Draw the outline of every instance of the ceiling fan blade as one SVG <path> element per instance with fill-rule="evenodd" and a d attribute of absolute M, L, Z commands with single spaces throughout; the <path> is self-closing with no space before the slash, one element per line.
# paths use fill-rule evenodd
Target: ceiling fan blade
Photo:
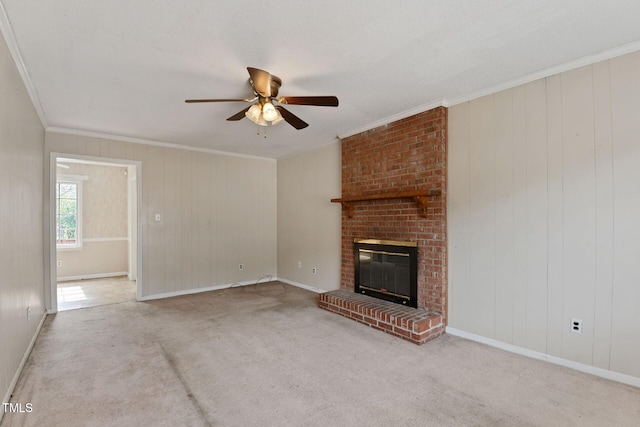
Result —
<path fill-rule="evenodd" d="M 226 119 L 228 121 L 238 121 L 244 118 L 245 117 L 245 113 L 248 111 L 251 106 L 250 106 L 246 108 L 232 116 Z"/>
<path fill-rule="evenodd" d="M 277 101 L 284 104 L 297 105 L 324 106 L 337 107 L 339 102 L 337 97 L 333 96 L 301 96 L 299 97 L 282 97 L 277 99 Z"/>
<path fill-rule="evenodd" d="M 219 102 L 251 102 L 255 99 L 246 98 L 244 99 L 189 99 L 185 100 L 185 103 L 200 103 Z"/>
<path fill-rule="evenodd" d="M 263 97 L 271 97 L 271 75 L 266 71 L 251 67 L 247 67 L 253 87 L 256 93 Z"/>
<path fill-rule="evenodd" d="M 305 128 L 309 125 L 298 117 L 283 107 L 281 106 L 275 106 L 280 112 L 284 120 L 292 126 L 298 130 Z"/>

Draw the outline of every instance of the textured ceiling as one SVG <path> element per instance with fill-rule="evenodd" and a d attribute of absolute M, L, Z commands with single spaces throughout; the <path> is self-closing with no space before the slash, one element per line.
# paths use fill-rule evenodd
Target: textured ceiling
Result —
<path fill-rule="evenodd" d="M 558 65 L 640 40 L 640 0 L 560 0 L 410 1 L 366 0 L 334 1 L 250 0 L 229 2 L 162 0 L 1 0 L 47 126 L 94 132 L 275 158 L 327 144 L 337 137 L 410 112 L 473 94 Z M 300 132 L 285 123 L 268 128 L 268 139 L 256 135 L 257 126 L 247 119 L 231 123 L 224 120 L 247 106 L 242 103 L 208 104 L 184 104 L 186 98 L 243 98 L 251 95 L 246 66 L 265 69 L 283 79 L 280 95 L 336 95 L 341 102 L 339 108 L 290 106 L 290 110 L 311 125 Z"/>

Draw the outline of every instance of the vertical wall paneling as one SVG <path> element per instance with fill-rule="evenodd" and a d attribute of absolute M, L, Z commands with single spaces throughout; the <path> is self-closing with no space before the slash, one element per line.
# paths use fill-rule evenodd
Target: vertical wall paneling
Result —
<path fill-rule="evenodd" d="M 212 209 L 209 198 L 205 195 L 209 191 L 211 180 L 211 170 L 206 159 L 199 155 L 200 154 L 192 151 L 191 156 L 195 171 L 192 175 L 192 184 L 196 204 L 195 217 L 194 221 L 197 223 L 197 229 L 201 232 L 194 234 L 193 248 L 195 252 L 194 257 L 194 280 L 197 286 L 202 287 L 211 282 L 211 239 L 208 237 L 211 235 Z"/>
<path fill-rule="evenodd" d="M 182 150 L 179 157 L 180 161 L 180 174 L 179 209 L 178 213 L 180 233 L 192 236 L 196 235 L 194 232 L 197 228 L 193 225 L 197 220 L 194 214 L 197 204 L 192 177 L 198 173 L 193 166 L 193 159 L 190 151 Z M 193 241 L 189 239 L 181 239 L 180 270 L 180 278 L 184 289 L 189 289 L 196 281 L 194 275 L 194 265 L 195 253 Z"/>
<path fill-rule="evenodd" d="M 594 100 L 595 177 L 596 203 L 596 255 L 594 304 L 595 308 L 594 319 L 593 365 L 600 368 L 609 369 L 609 365 L 611 338 L 612 292 L 613 280 L 613 202 L 613 157 L 611 131 L 611 101 L 609 67 L 608 61 L 592 65 Z"/>
<path fill-rule="evenodd" d="M 143 280 L 148 277 L 148 266 L 146 260 L 145 255 L 150 249 L 148 244 L 149 228 L 149 221 L 150 217 L 148 204 L 149 204 L 147 193 L 144 189 L 145 185 L 144 180 L 146 169 L 145 165 L 147 146 L 140 144 L 132 144 L 133 146 L 132 159 L 142 163 L 141 171 L 140 175 L 135 178 L 141 181 L 143 189 L 138 195 L 139 236 L 141 236 L 139 243 L 140 254 L 138 255 L 139 261 L 142 257 L 142 268 Z M 137 297 L 141 298 L 141 289 L 138 289 L 138 293 Z M 48 137 L 54 133 L 50 133 L 46 135 L 48 141 Z"/>
<path fill-rule="evenodd" d="M 214 244 L 214 249 L 212 252 L 211 262 L 217 261 L 216 266 L 212 268 L 213 282 L 228 282 L 228 277 L 227 271 L 228 265 L 229 251 L 225 250 L 224 243 L 227 238 L 227 229 L 231 227 L 227 222 L 227 213 L 224 207 L 226 203 L 233 203 L 226 191 L 227 186 L 226 183 L 227 176 L 226 169 L 226 163 L 215 161 L 212 169 L 213 179 L 211 191 L 216 193 L 217 197 L 212 200 L 214 211 L 214 224 L 210 238 Z"/>
<path fill-rule="evenodd" d="M 546 93 L 544 80 L 539 80 L 525 85 L 526 109 L 526 232 L 527 239 L 526 262 L 526 347 L 541 352 L 546 352 L 547 286 L 547 142 L 546 119 Z"/>
<path fill-rule="evenodd" d="M 560 357 L 562 352 L 562 339 L 563 331 L 567 326 L 563 319 L 563 263 L 563 233 L 563 223 L 564 219 L 563 206 L 563 157 L 562 134 L 562 99 L 560 74 L 546 78 L 547 165 L 547 261 L 547 348 L 546 352 L 554 356 Z"/>
<path fill-rule="evenodd" d="M 127 151 L 125 147 L 128 145 L 124 142 L 116 141 L 110 141 L 108 148 L 108 155 L 105 157 L 116 158 L 127 158 Z"/>
<path fill-rule="evenodd" d="M 514 173 L 514 290 L 513 345 L 526 346 L 527 291 L 526 287 L 527 281 L 527 209 L 526 188 L 527 184 L 526 133 L 526 97 L 525 88 L 521 86 L 513 89 L 513 106 L 514 128 L 513 151 Z"/>
<path fill-rule="evenodd" d="M 148 277 L 148 262 L 144 258 L 144 254 L 150 250 L 149 240 L 150 224 L 150 217 L 147 192 L 143 190 L 138 196 L 139 235 L 143 236 L 140 240 L 140 255 L 143 258 L 142 267 L 143 280 Z M 135 178 L 141 181 L 144 189 L 144 181 L 148 173 L 145 169 L 144 165 L 147 159 L 145 146 L 138 144 L 134 149 L 134 155 L 133 159 L 142 163 L 142 167 L 140 175 Z M 55 148 L 55 144 L 50 143 L 49 136 L 54 134 L 49 132 L 47 135 L 47 144 Z"/>
<path fill-rule="evenodd" d="M 489 96 L 472 101 L 470 105 L 470 133 L 473 137 L 473 143 L 469 146 L 470 154 L 469 177 L 470 181 L 469 200 L 469 210 L 474 213 L 469 229 L 470 236 L 469 267 L 474 273 L 470 296 L 472 301 L 485 309 L 489 313 L 495 313 L 495 191 L 494 158 L 493 111 L 493 97 Z M 494 316 L 487 315 L 474 318 L 472 322 L 473 332 L 486 336 L 494 337 Z"/>
<path fill-rule="evenodd" d="M 494 95 L 494 114 L 493 121 L 495 142 L 494 147 L 495 183 L 495 269 L 495 339 L 509 343 L 513 342 L 514 292 L 513 284 L 514 276 L 514 179 L 513 156 L 513 93 L 510 89 Z"/>
<path fill-rule="evenodd" d="M 164 189 L 165 204 L 163 217 L 164 236 L 165 240 L 164 245 L 164 258 L 165 292 L 170 292 L 171 289 L 184 290 L 180 283 L 181 279 L 179 275 L 181 258 L 180 253 L 180 244 L 181 240 L 179 234 L 181 230 L 179 224 L 181 214 L 179 205 L 180 177 L 180 166 L 179 153 L 170 153 L 170 148 L 164 148 L 161 155 L 165 163 L 171 154 L 173 167 L 166 167 L 163 177 L 164 181 Z"/>
<path fill-rule="evenodd" d="M 48 158 L 43 157 L 44 131 L 40 120 L 5 42 L 0 35 L 0 146 L 0 362 L 0 397 L 3 402 L 9 402 L 11 388 L 22 359 L 32 341 L 45 311 L 45 299 L 43 281 L 48 263 L 44 263 L 43 244 L 44 209 L 43 204 L 43 170 L 49 169 Z M 27 308 L 31 309 L 31 317 L 27 317 Z M 2 408 L 0 414 L 0 420 L 6 409 Z"/>
<path fill-rule="evenodd" d="M 251 204 L 252 208 L 259 207 L 257 211 L 259 220 L 255 235 L 258 231 L 263 240 L 262 247 L 267 246 L 269 242 L 277 242 L 279 238 L 277 226 L 278 209 L 277 196 L 277 162 L 262 163 L 263 173 L 254 176 L 254 180 L 257 184 L 255 190 L 259 197 L 259 205 Z M 330 258 L 327 264 L 322 263 L 326 270 L 322 278 L 318 278 L 320 283 L 325 283 L 328 288 L 335 282 L 331 279 L 332 275 L 339 278 L 339 256 L 334 249 L 340 226 L 332 221 L 332 217 L 319 212 L 322 219 L 316 224 L 326 224 L 326 227 L 332 227 L 330 232 L 319 226 L 314 227 L 317 233 L 326 233 L 326 237 L 319 240 L 330 242 L 324 255 Z M 278 266 L 278 254 L 276 246 L 275 250 L 260 250 L 262 270 L 258 273 L 260 277 L 270 274 L 275 276 L 279 271 L 266 269 L 266 266 Z M 334 181 L 328 178 L 333 172 L 322 174 L 327 186 L 334 185 L 339 185 L 339 172 Z M 325 200 L 325 196 L 332 192 L 332 188 L 322 187 L 325 191 L 319 193 L 316 197 Z M 264 175 L 274 175 L 276 180 L 275 189 L 273 184 L 261 178 Z M 266 211 L 264 215 L 260 214 L 262 209 Z M 275 224 L 271 224 L 273 218 L 276 218 Z M 336 217 L 339 209 L 334 209 Z M 337 264 L 330 264 L 336 259 Z M 335 240 L 331 238 L 335 235 Z"/>
<path fill-rule="evenodd" d="M 149 252 L 156 255 L 148 259 L 144 259 L 143 262 L 148 268 L 144 280 L 148 283 L 153 283 L 158 293 L 167 293 L 165 268 L 166 246 L 169 243 L 166 238 L 167 232 L 165 224 L 167 223 L 167 209 L 163 209 L 166 204 L 164 171 L 164 157 L 162 154 L 162 148 L 158 150 L 148 150 L 147 155 L 148 163 L 154 163 L 156 168 L 143 168 L 143 181 L 149 185 L 143 192 L 149 192 L 148 199 L 150 203 L 148 212 L 149 230 L 148 240 Z M 160 213 L 160 221 L 156 221 L 155 215 Z"/>
<path fill-rule="evenodd" d="M 277 232 L 278 248 L 277 256 L 278 276 L 282 279 L 306 285 L 316 289 L 333 290 L 340 288 L 341 248 L 341 205 L 329 202 L 331 198 L 339 197 L 341 193 L 341 143 L 334 143 L 318 149 L 279 159 L 277 164 L 278 222 Z M 311 273 L 314 267 L 318 269 L 316 274 Z M 276 254 L 264 254 L 272 257 Z M 298 269 L 298 262 L 302 263 Z"/>
<path fill-rule="evenodd" d="M 562 90 L 563 143 L 564 233 L 564 323 L 562 357 L 588 364 L 592 364 L 594 295 L 595 289 L 595 177 L 593 87 L 591 67 L 584 67 L 561 74 Z M 569 327 L 571 317 L 583 320 L 583 334 L 573 333 Z"/>
<path fill-rule="evenodd" d="M 231 206 L 239 206 L 246 198 L 248 194 L 248 183 L 246 174 L 237 174 L 237 159 L 233 159 L 227 164 L 226 173 L 228 178 L 235 181 L 235 191 L 230 191 L 226 187 L 227 199 Z M 237 237 L 242 241 L 246 238 L 247 228 L 244 224 L 245 211 L 241 210 L 228 210 L 226 213 L 226 223 L 229 224 L 230 228 L 236 230 Z M 244 259 L 244 253 L 240 244 L 226 249 L 229 253 L 227 268 L 227 272 L 235 271 L 239 271 L 239 277 L 244 279 L 248 273 L 239 270 L 239 264 L 242 263 L 248 267 L 248 263 Z M 228 234 L 226 238 L 232 238 Z"/>
<path fill-rule="evenodd" d="M 78 140 L 83 142 L 82 148 L 76 148 L 85 152 L 82 153 L 90 156 L 99 157 L 101 155 L 100 151 L 101 147 L 100 140 L 96 138 L 92 138 L 79 136 L 69 135 L 64 135 L 64 139 L 71 139 L 78 138 Z M 69 146 L 61 148 L 60 152 L 75 153 L 74 148 Z"/>
<path fill-rule="evenodd" d="M 180 153 L 171 153 L 169 148 L 162 149 L 162 157 L 165 162 L 172 154 L 173 167 L 166 167 L 163 176 L 163 187 L 165 202 L 164 217 L 162 221 L 164 229 L 164 235 L 165 241 L 163 246 L 164 252 L 165 286 L 165 293 L 173 289 L 183 290 L 180 284 L 180 264 L 181 260 L 180 251 L 180 242 L 179 235 L 180 231 L 179 222 L 182 215 L 179 196 L 181 183 L 180 168 Z"/>
<path fill-rule="evenodd" d="M 451 327 L 563 359 L 640 378 L 640 192 L 640 51 L 573 70 L 451 107 L 449 114 L 449 179 L 448 214 L 451 286 L 449 304 Z M 494 207 L 485 207 L 480 201 L 486 174 L 492 174 L 495 184 Z M 495 274 L 486 273 L 487 254 L 477 254 L 487 247 L 477 241 L 492 239 L 495 243 Z M 495 292 L 495 307 L 472 300 L 483 300 L 478 292 Z M 572 331 L 571 318 L 582 320 L 582 333 Z M 493 124 L 493 134 L 482 126 L 490 117 Z M 491 149 L 493 137 L 493 158 L 485 155 Z M 485 327 L 495 321 L 495 330 Z M 495 219 L 486 214 L 494 209 Z"/>
<path fill-rule="evenodd" d="M 63 135 L 48 131 L 46 135 L 45 153 L 78 154 L 73 151 L 90 152 L 89 147 L 99 147 L 99 153 L 105 153 L 109 156 L 126 156 L 121 159 L 141 161 L 140 225 L 143 286 L 143 298 L 174 294 L 242 282 L 252 282 L 267 274 L 277 275 L 276 257 L 263 254 L 274 254 L 277 248 L 276 191 L 276 164 L 275 160 L 198 152 L 71 135 Z M 239 272 L 238 265 L 241 261 L 247 267 Z M 44 199 L 49 200 L 48 186 Z M 155 215 L 160 214 L 160 220 L 156 222 Z"/>
<path fill-rule="evenodd" d="M 614 178 L 613 188 L 614 198 L 614 275 L 612 305 L 611 369 L 625 372 L 640 378 L 640 307 L 640 270 L 639 266 L 640 254 L 640 142 L 640 52 L 610 60 L 612 119 L 612 127 Z"/>
<path fill-rule="evenodd" d="M 74 151 L 79 150 L 83 150 L 86 145 L 84 138 L 79 140 L 75 138 L 73 138 L 66 136 L 62 136 L 61 140 L 64 145 L 65 150 Z"/>
<path fill-rule="evenodd" d="M 463 103 L 450 110 L 449 119 L 449 138 L 448 185 L 448 206 L 449 242 L 448 246 L 450 263 L 456 267 L 449 269 L 449 326 L 465 330 L 472 330 L 474 310 L 472 308 L 471 291 L 467 289 L 473 285 L 469 271 L 469 220 L 470 152 L 470 103 Z"/>
<path fill-rule="evenodd" d="M 55 136 L 51 139 L 54 140 L 57 145 L 61 145 L 62 143 L 63 135 L 61 134 L 55 134 Z"/>

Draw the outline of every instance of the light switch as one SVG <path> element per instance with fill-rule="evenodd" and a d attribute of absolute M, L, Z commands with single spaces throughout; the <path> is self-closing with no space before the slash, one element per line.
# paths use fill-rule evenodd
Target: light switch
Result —
<path fill-rule="evenodd" d="M 155 221 L 159 221 L 157 222 L 161 221 L 161 216 L 158 212 L 156 215 L 155 213 Z"/>

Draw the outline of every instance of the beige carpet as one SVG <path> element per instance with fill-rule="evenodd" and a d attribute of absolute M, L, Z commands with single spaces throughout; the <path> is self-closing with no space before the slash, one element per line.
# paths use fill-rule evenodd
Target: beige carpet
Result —
<path fill-rule="evenodd" d="M 32 413 L 6 414 L 2 426 L 443 426 L 639 426 L 640 414 L 640 390 L 447 335 L 419 347 L 316 307 L 316 294 L 274 282 L 143 303 L 130 302 L 63 312 L 48 317 L 14 393 L 12 402 L 32 403 Z"/>

